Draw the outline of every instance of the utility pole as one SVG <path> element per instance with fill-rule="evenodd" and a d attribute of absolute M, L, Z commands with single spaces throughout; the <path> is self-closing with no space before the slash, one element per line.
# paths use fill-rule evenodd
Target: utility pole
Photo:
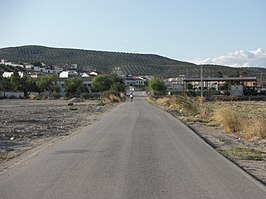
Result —
<path fill-rule="evenodd" d="M 260 77 L 260 87 L 263 87 L 263 75 L 261 70 Z"/>
<path fill-rule="evenodd" d="M 203 68 L 201 64 L 201 74 L 200 78 L 201 82 L 201 98 L 203 98 Z"/>

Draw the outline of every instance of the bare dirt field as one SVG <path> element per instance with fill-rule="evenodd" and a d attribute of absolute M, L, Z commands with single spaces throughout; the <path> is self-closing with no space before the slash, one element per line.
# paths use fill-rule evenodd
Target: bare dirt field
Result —
<path fill-rule="evenodd" d="M 98 106 L 96 101 L 74 102 L 74 106 L 68 106 L 69 101 L 63 100 L 23 100 L 19 99 L 13 100 L 0 100 L 0 164 L 21 154 L 28 150 L 46 143 L 57 138 L 62 138 L 68 135 L 74 134 L 78 129 L 88 125 L 94 121 L 99 119 L 101 113 L 107 111 L 110 106 Z"/>

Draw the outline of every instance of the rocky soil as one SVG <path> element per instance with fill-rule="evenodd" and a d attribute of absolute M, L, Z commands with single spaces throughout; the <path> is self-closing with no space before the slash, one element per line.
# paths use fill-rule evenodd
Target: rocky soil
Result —
<path fill-rule="evenodd" d="M 17 100 L 0 100 L 0 164 L 19 155 L 28 150 L 45 143 L 53 139 L 72 134 L 80 128 L 90 124 L 99 118 L 101 114 L 109 108 L 108 106 L 97 106 L 97 101 L 73 102 L 73 106 L 69 106 L 69 101 L 63 100 Z"/>

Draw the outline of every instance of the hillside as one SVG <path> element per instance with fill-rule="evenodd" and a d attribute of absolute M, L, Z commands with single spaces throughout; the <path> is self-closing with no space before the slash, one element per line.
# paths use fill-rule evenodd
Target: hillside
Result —
<path fill-rule="evenodd" d="M 189 77 L 198 77 L 200 73 L 199 66 L 192 63 L 179 61 L 153 54 L 136 54 L 132 53 L 110 52 L 77 49 L 57 48 L 53 48 L 41 46 L 22 46 L 20 47 L 0 48 L 0 59 L 4 59 L 16 63 L 26 62 L 30 63 L 39 61 L 44 63 L 49 66 L 52 65 L 62 65 L 78 64 L 80 69 L 89 70 L 97 70 L 105 73 L 109 73 L 113 72 L 115 68 L 119 67 L 124 74 L 139 75 L 151 75 L 168 76 L 185 75 Z M 236 68 L 213 65 L 204 65 L 204 76 L 213 77 L 223 74 L 223 75 L 242 74 L 246 76 L 255 76 L 260 77 L 261 73 L 266 77 L 266 69 L 254 68 Z"/>

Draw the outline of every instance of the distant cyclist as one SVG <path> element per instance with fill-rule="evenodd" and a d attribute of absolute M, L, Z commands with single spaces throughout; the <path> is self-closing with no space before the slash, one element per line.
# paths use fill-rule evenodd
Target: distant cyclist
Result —
<path fill-rule="evenodd" d="M 130 96 L 131 102 L 133 102 L 133 93 L 131 93 Z"/>

